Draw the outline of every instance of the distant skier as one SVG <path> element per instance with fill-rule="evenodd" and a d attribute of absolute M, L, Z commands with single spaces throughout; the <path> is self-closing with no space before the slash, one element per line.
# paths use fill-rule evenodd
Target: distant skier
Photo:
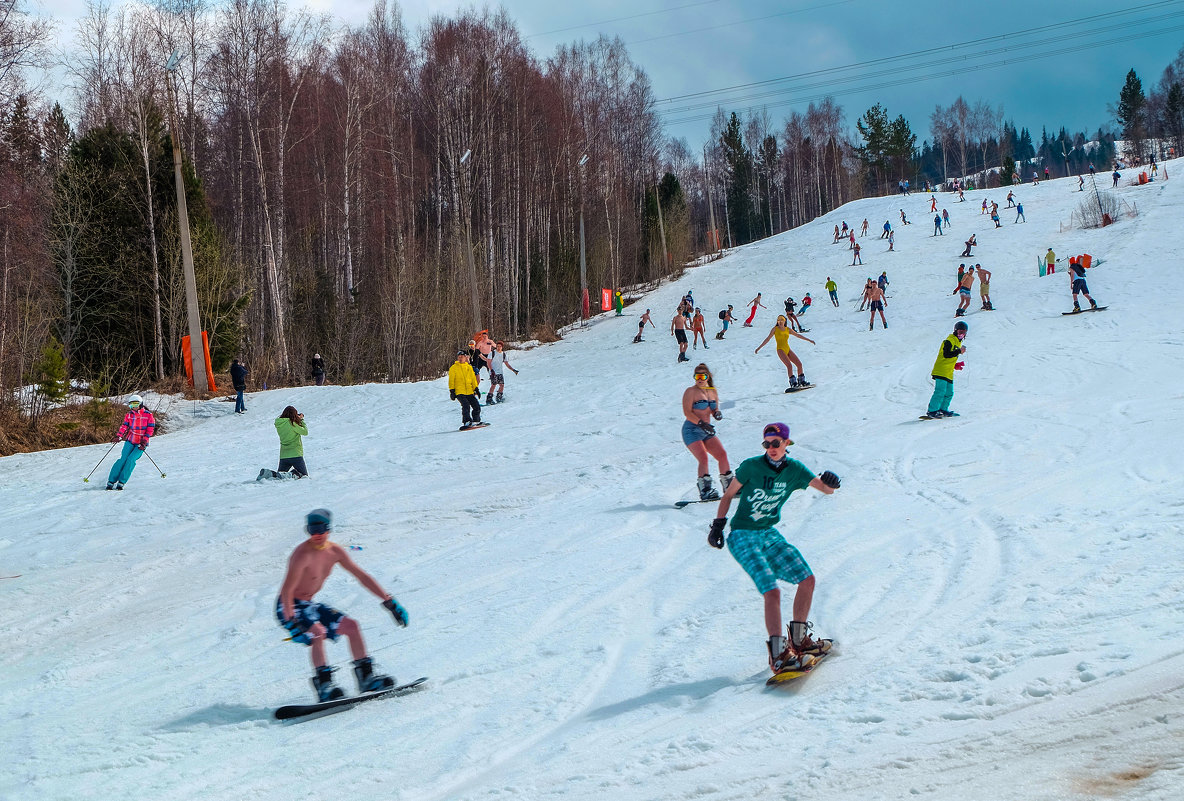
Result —
<path fill-rule="evenodd" d="M 716 335 L 716 339 L 723 340 L 731 324 L 736 321 L 732 314 L 733 307 L 730 303 L 726 309 L 719 312 L 718 316 L 722 323 L 722 328 Z"/>
<path fill-rule="evenodd" d="M 869 284 L 867 291 L 867 298 L 870 309 L 869 331 L 873 330 L 876 313 L 879 312 L 883 326 L 886 330 L 887 325 L 884 313 L 884 294 L 881 286 L 874 282 Z"/>
<path fill-rule="evenodd" d="M 758 307 L 766 308 L 761 301 L 762 294 L 758 292 L 757 296 L 750 301 L 751 307 L 750 314 L 742 326 L 746 327 L 751 327 Z"/>
<path fill-rule="evenodd" d="M 814 341 L 794 331 L 788 327 L 788 319 L 784 316 L 778 316 L 777 322 L 768 335 L 757 347 L 753 353 L 757 353 L 771 339 L 776 339 L 776 349 L 778 357 L 786 367 L 789 375 L 789 387 L 787 392 L 810 386 L 804 375 L 804 369 L 801 361 L 792 350 L 789 345 L 790 334 L 813 345 Z M 797 376 L 793 373 L 796 366 Z"/>
<path fill-rule="evenodd" d="M 891 230 L 891 226 L 890 222 L 886 220 L 883 227 L 883 232 L 880 238 L 884 239 L 888 237 Z"/>
<path fill-rule="evenodd" d="M 1018 203 L 1016 207 L 1017 209 L 1017 213 L 1016 218 L 1013 222 L 1013 224 L 1022 221 L 1026 223 L 1026 218 L 1024 214 L 1023 207 L 1022 203 Z"/>
<path fill-rule="evenodd" d="M 1007 207 L 1013 207 L 1015 204 L 1014 196 L 1014 192 L 1010 191 L 1009 192 L 1006 199 L 1007 201 Z"/>
<path fill-rule="evenodd" d="M 1112 173 L 1113 183 L 1113 188 L 1117 188 L 1119 180 L 1121 177 L 1121 175 L 1117 169 Z"/>
<path fill-rule="evenodd" d="M 976 236 L 973 233 L 967 241 L 966 239 L 964 251 L 961 253 L 961 257 L 968 257 L 972 256 L 972 248 L 977 245 Z"/>
<path fill-rule="evenodd" d="M 705 364 L 701 363 L 695 368 L 693 385 L 685 390 L 682 399 L 682 409 L 685 417 L 681 433 L 684 444 L 697 460 L 697 487 L 701 501 L 718 500 L 720 496 L 713 486 L 709 466 L 709 456 L 716 459 L 720 473 L 720 483 L 725 492 L 733 477 L 726 452 L 710 419 L 721 420 L 723 416 L 719 408 L 719 396 L 713 382 L 713 376 Z"/>
<path fill-rule="evenodd" d="M 967 351 L 962 343 L 968 331 L 968 325 L 962 320 L 955 322 L 952 334 L 946 337 L 941 344 L 932 372 L 932 377 L 935 381 L 935 387 L 928 406 L 927 416 L 933 419 L 958 415 L 948 409 L 953 395 L 953 372 L 963 368 L 963 363 L 957 358 Z"/>
<path fill-rule="evenodd" d="M 833 305 L 836 307 L 840 306 L 837 296 L 837 284 L 828 276 L 825 286 Z"/>
<path fill-rule="evenodd" d="M 1081 312 L 1077 295 L 1082 294 L 1089 302 L 1092 310 L 1099 306 L 1096 301 L 1090 296 L 1086 280 L 1086 270 L 1077 257 L 1070 257 L 1068 271 L 1071 283 L 1071 289 L 1073 297 L 1073 312 Z"/>
<path fill-rule="evenodd" d="M 934 218 L 934 232 L 933 236 L 943 235 L 942 226 L 942 218 L 940 214 L 936 214 Z"/>
<path fill-rule="evenodd" d="M 495 348 L 490 357 L 488 365 L 491 380 L 491 384 L 486 400 L 487 404 L 504 402 L 504 368 L 508 368 L 517 375 L 519 371 L 512 367 L 506 359 L 504 342 L 499 340 L 495 344 Z"/>
<path fill-rule="evenodd" d="M 793 492 L 809 487 L 830 496 L 840 485 L 840 478 L 829 470 L 817 477 L 799 461 L 787 458 L 786 450 L 791 443 L 788 424 L 777 422 L 764 426 L 762 443 L 764 454 L 744 460 L 737 470 L 735 477 L 720 500 L 708 537 L 711 546 L 721 550 L 725 543 L 724 530 L 728 523 L 727 515 L 733 499 L 739 497 L 738 509 L 731 519 L 731 530 L 726 539 L 728 550 L 753 581 L 763 597 L 769 666 L 774 673 L 808 666 L 831 649 L 832 641 L 811 638 L 812 625 L 808 620 L 815 584 L 814 574 L 796 547 L 788 543 L 773 526 L 779 522 L 782 507 Z M 792 621 L 788 627 L 788 637 L 781 635 L 782 616 L 779 580 L 796 585 Z"/>
<path fill-rule="evenodd" d="M 332 675 L 335 669 L 327 664 L 324 640 L 336 641 L 342 634 L 348 638 L 353 658 L 353 668 L 360 694 L 394 687 L 396 683 L 393 677 L 376 673 L 374 664 L 367 651 L 360 627 L 354 619 L 331 607 L 313 600 L 335 566 L 339 565 L 357 579 L 360 584 L 380 599 L 400 627 L 408 626 L 409 619 L 406 610 L 369 575 L 352 560 L 345 548 L 328 540 L 332 514 L 327 509 L 315 509 L 306 516 L 307 540 L 296 548 L 289 558 L 286 574 L 276 604 L 276 614 L 281 626 L 289 632 L 291 641 L 311 647 L 310 655 L 315 674 L 312 679 L 313 688 L 321 702 L 342 698 L 345 692 L 334 683 Z"/>
<path fill-rule="evenodd" d="M 804 315 L 810 308 L 813 302 L 809 293 L 807 292 L 803 298 L 801 307 L 798 313 L 799 321 L 799 328 L 800 326 L 800 317 Z"/>
<path fill-rule="evenodd" d="M 989 293 L 990 291 L 989 285 L 992 273 L 981 266 L 981 264 L 976 263 L 975 267 L 978 274 L 980 297 L 983 310 L 993 310 L 993 306 L 991 302 Z"/>
<path fill-rule="evenodd" d="M 869 223 L 868 219 L 865 218 L 862 223 L 860 236 L 866 236 L 868 231 Z"/>
<path fill-rule="evenodd" d="M 902 226 L 911 224 L 908 221 L 904 211 L 900 208 L 900 215 L 902 223 Z"/>
<path fill-rule="evenodd" d="M 109 473 L 106 490 L 122 490 L 130 478 L 136 463 L 148 446 L 156 425 L 154 415 L 143 406 L 142 397 L 134 394 L 127 399 L 128 412 L 126 412 L 116 436 L 113 441 L 117 443 L 123 440 L 124 444 L 120 456 L 113 465 Z"/>
<path fill-rule="evenodd" d="M 693 347 L 697 350 L 697 342 L 702 339 L 705 349 L 708 349 L 705 334 L 705 321 L 700 308 L 695 308 L 691 326 L 693 333 Z"/>
<path fill-rule="evenodd" d="M 876 284 L 881 291 L 885 293 L 884 303 L 886 307 L 886 289 L 890 282 L 887 277 L 886 271 L 882 271 L 881 275 L 876 280 Z"/>
<path fill-rule="evenodd" d="M 888 246 L 889 244 L 888 251 L 890 252 L 894 251 L 894 231 L 889 231 L 888 236 Z"/>
<path fill-rule="evenodd" d="M 448 372 L 448 386 L 451 400 L 460 401 L 462 412 L 462 424 L 458 430 L 467 430 L 484 425 L 481 420 L 479 397 L 479 384 L 469 362 L 469 352 L 461 349 Z"/>
<path fill-rule="evenodd" d="M 246 388 L 246 377 L 249 372 L 245 366 L 241 364 L 238 359 L 234 359 L 229 370 L 233 387 L 236 393 L 235 413 L 242 414 L 246 412 L 244 400 L 244 395 Z"/>
<path fill-rule="evenodd" d="M 931 194 L 930 203 L 931 201 L 931 207 L 930 212 L 936 212 L 936 200 L 935 196 Z"/>
<path fill-rule="evenodd" d="M 619 290 L 615 292 L 614 300 L 615 316 L 622 316 L 624 305 L 622 293 Z"/>
<path fill-rule="evenodd" d="M 1046 166 L 1044 169 L 1044 178 L 1046 181 L 1050 179 L 1050 172 L 1049 167 Z"/>
<path fill-rule="evenodd" d="M 950 220 L 948 210 L 944 209 L 942 211 L 942 217 L 943 227 L 950 227 Z"/>
<path fill-rule="evenodd" d="M 651 310 L 647 308 L 645 312 L 640 318 L 638 328 L 638 332 L 633 341 L 635 343 L 641 343 L 646 324 L 648 324 L 656 329 L 656 327 L 653 323 L 651 317 Z"/>
<path fill-rule="evenodd" d="M 857 242 L 853 248 L 853 257 L 852 266 L 857 264 L 862 265 L 861 255 L 861 247 Z"/>
<path fill-rule="evenodd" d="M 681 306 L 672 319 L 670 331 L 671 335 L 674 336 L 679 347 L 679 353 L 677 361 L 680 363 L 689 360 L 685 353 L 688 343 L 686 333 L 686 329 L 688 322 Z"/>
<path fill-rule="evenodd" d="M 801 325 L 794 312 L 796 308 L 797 304 L 792 297 L 788 297 L 785 301 L 784 306 L 786 315 L 791 329 L 797 330 L 801 330 Z"/>
<path fill-rule="evenodd" d="M 1083 192 L 1084 190 L 1084 180 L 1083 176 L 1079 175 L 1079 192 Z"/>
<path fill-rule="evenodd" d="M 971 294 L 971 290 L 975 277 L 975 269 L 972 265 L 967 270 L 953 293 L 959 295 L 959 305 L 956 311 L 956 317 L 964 316 L 966 310 L 970 304 Z"/>
<path fill-rule="evenodd" d="M 1053 274 L 1055 270 L 1055 263 L 1057 259 L 1051 247 L 1049 247 L 1045 256 L 1046 274 Z"/>

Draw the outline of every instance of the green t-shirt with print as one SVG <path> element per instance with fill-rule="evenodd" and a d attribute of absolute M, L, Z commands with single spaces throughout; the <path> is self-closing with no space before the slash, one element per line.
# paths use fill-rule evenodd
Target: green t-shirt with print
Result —
<path fill-rule="evenodd" d="M 755 530 L 771 528 L 779 522 L 781 508 L 793 492 L 807 488 L 815 475 L 799 461 L 788 458 L 779 469 L 772 466 L 764 455 L 747 459 L 735 470 L 735 479 L 743 485 L 737 496 L 740 502 L 736 512 L 731 519 L 731 530 Z"/>

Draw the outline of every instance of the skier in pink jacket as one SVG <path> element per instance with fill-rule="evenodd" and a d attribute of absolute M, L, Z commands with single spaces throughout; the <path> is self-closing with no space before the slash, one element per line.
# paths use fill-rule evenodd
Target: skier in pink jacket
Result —
<path fill-rule="evenodd" d="M 146 448 L 155 429 L 155 419 L 151 412 L 144 408 L 142 398 L 138 395 L 132 395 L 128 400 L 129 411 L 125 415 L 114 442 L 124 441 L 122 452 L 110 471 L 106 490 L 122 490 L 130 477 L 138 459 Z"/>

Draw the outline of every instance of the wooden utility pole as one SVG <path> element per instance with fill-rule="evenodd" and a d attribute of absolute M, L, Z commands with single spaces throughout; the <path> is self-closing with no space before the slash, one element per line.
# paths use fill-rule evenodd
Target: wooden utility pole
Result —
<path fill-rule="evenodd" d="M 181 244 L 190 344 L 191 366 L 195 392 L 199 397 L 203 397 L 210 387 L 206 371 L 193 257 L 182 165 L 181 133 L 176 112 L 176 99 L 173 80 L 180 61 L 179 53 L 175 50 L 165 67 L 168 92 L 168 104 L 176 183 L 178 221 Z"/>

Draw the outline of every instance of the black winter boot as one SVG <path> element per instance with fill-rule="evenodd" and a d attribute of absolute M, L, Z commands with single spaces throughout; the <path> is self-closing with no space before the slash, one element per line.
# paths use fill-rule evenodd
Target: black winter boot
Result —
<path fill-rule="evenodd" d="M 335 700 L 344 697 L 344 691 L 334 683 L 332 675 L 336 668 L 329 666 L 321 666 L 316 669 L 316 673 L 311 681 L 320 702 Z"/>
<path fill-rule="evenodd" d="M 360 693 L 373 692 L 391 688 L 395 686 L 395 681 L 393 677 L 374 673 L 372 660 L 369 656 L 353 661 L 355 675 Z"/>

